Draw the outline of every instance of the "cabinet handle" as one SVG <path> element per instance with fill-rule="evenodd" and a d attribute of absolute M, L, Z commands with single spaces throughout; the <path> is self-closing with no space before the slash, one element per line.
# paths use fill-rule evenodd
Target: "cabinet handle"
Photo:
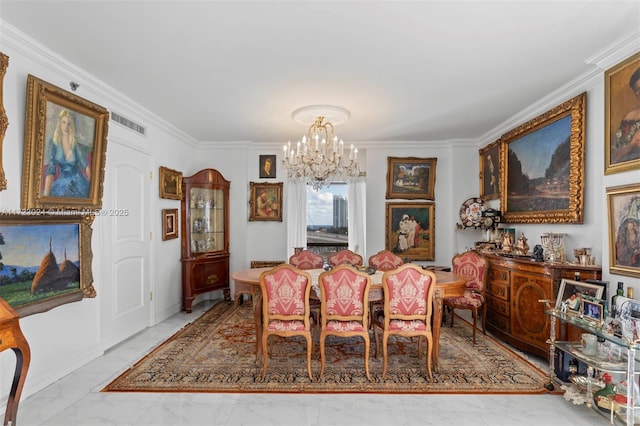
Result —
<path fill-rule="evenodd" d="M 212 274 L 207 277 L 206 282 L 207 285 L 212 285 L 216 284 L 219 280 L 218 276 L 214 274 Z"/>

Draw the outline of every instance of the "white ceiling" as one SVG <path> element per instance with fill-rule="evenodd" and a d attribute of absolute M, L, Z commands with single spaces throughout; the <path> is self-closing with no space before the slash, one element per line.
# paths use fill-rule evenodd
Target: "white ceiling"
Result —
<path fill-rule="evenodd" d="M 186 1 L 56 1 L 0 0 L 0 18 L 200 141 L 225 141 L 280 142 L 298 138 L 307 128 L 290 118 L 294 109 L 311 104 L 334 104 L 350 110 L 351 118 L 335 130 L 346 141 L 433 141 L 455 139 L 476 139 L 530 105 L 579 76 L 594 69 L 590 59 L 640 31 L 640 1 L 427 1 Z"/>

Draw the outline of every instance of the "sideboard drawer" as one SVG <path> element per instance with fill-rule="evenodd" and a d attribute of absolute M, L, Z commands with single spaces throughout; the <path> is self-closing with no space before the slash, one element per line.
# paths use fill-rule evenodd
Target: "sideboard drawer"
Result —
<path fill-rule="evenodd" d="M 492 311 L 487 311 L 487 322 L 492 325 L 497 329 L 505 333 L 510 333 L 510 322 L 509 317 L 504 316 Z"/>
<path fill-rule="evenodd" d="M 490 267 L 488 274 L 488 282 L 499 282 L 504 283 L 508 286 L 509 280 L 509 270 L 494 267 Z"/>
<path fill-rule="evenodd" d="M 505 300 L 489 295 L 487 298 L 487 307 L 489 311 L 497 313 L 502 315 L 509 316 L 510 314 L 510 306 L 509 301 Z"/>
<path fill-rule="evenodd" d="M 509 302 L 509 287 L 508 283 L 504 283 L 494 282 L 489 281 L 487 284 L 487 293 L 492 296 Z"/>

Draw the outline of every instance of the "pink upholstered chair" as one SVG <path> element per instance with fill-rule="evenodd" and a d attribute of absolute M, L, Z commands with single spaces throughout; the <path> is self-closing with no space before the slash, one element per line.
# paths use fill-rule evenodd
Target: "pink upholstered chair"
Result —
<path fill-rule="evenodd" d="M 488 260 L 474 251 L 467 251 L 467 252 L 454 256 L 452 260 L 452 271 L 456 274 L 461 276 L 467 279 L 465 292 L 462 296 L 456 297 L 445 297 L 442 304 L 450 310 L 451 322 L 453 327 L 454 315 L 454 309 L 466 309 L 472 311 L 473 321 L 473 343 L 476 344 L 476 333 L 478 312 L 481 308 L 482 324 L 482 330 L 485 335 L 486 333 L 485 327 L 486 315 L 485 290 L 488 271 Z"/>
<path fill-rule="evenodd" d="M 323 267 L 324 261 L 323 257 L 311 251 L 304 249 L 298 253 L 291 256 L 288 262 L 299 269 L 319 269 Z"/>
<path fill-rule="evenodd" d="M 363 262 L 363 258 L 358 254 L 347 249 L 338 252 L 328 258 L 328 263 L 332 266 L 336 266 L 342 264 L 349 264 L 355 266 L 362 266 Z"/>
<path fill-rule="evenodd" d="M 432 359 L 433 339 L 431 321 L 433 306 L 433 297 L 436 281 L 435 273 L 424 269 L 418 265 L 407 263 L 395 269 L 383 273 L 382 283 L 384 295 L 384 308 L 383 315 L 376 315 L 374 322 L 374 331 L 376 347 L 375 353 L 377 358 L 379 341 L 377 330 L 380 329 L 382 333 L 383 361 L 383 379 L 386 375 L 388 362 L 388 340 L 390 335 L 410 337 L 418 337 L 418 350 L 419 360 L 422 356 L 422 341 L 426 340 L 427 347 L 426 360 L 426 368 L 429 379 L 432 379 L 432 370 L 431 365 Z"/>
<path fill-rule="evenodd" d="M 368 265 L 375 268 L 379 271 L 387 271 L 401 266 L 404 262 L 402 258 L 387 250 L 383 250 L 369 257 L 368 261 Z"/>
<path fill-rule="evenodd" d="M 387 271 L 401 266 L 404 262 L 402 258 L 387 250 L 382 250 L 368 258 L 368 266 L 375 267 L 377 271 Z M 383 310 L 383 302 L 370 302 L 370 310 L 372 317 L 378 309 Z M 370 327 L 373 327 L 373 323 L 371 320 Z"/>
<path fill-rule="evenodd" d="M 299 269 L 305 270 L 312 269 L 321 269 L 324 265 L 324 257 L 306 249 L 305 249 L 291 256 L 288 262 Z M 312 313 L 312 317 L 315 322 L 315 324 L 319 326 L 320 306 L 320 301 L 316 299 L 310 299 L 310 305 Z"/>
<path fill-rule="evenodd" d="M 370 341 L 368 325 L 368 297 L 371 284 L 371 279 L 368 274 L 357 270 L 350 265 L 339 265 L 328 271 L 322 273 L 318 280 L 321 296 L 321 319 L 320 340 L 321 366 L 320 379 L 322 378 L 325 368 L 325 341 L 327 336 L 332 335 L 343 337 L 361 336 L 364 340 L 364 361 L 366 377 L 370 380 L 369 365 Z"/>
<path fill-rule="evenodd" d="M 260 286 L 262 294 L 263 306 L 262 350 L 263 366 L 262 376 L 266 375 L 269 355 L 268 348 L 268 342 L 269 336 L 275 335 L 284 337 L 303 336 L 307 343 L 307 367 L 309 378 L 313 380 L 311 369 L 311 359 L 313 346 L 311 328 L 309 298 L 312 287 L 311 275 L 288 264 L 282 264 L 268 271 L 263 272 L 260 277 Z"/>

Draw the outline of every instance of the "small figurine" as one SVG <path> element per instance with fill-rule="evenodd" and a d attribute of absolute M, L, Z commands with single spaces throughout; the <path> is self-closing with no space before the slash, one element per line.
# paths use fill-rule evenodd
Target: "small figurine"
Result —
<path fill-rule="evenodd" d="M 543 247 L 539 244 L 538 244 L 534 246 L 532 260 L 538 262 L 540 262 L 544 261 L 544 252 Z"/>
<path fill-rule="evenodd" d="M 506 253 L 508 253 L 512 251 L 513 247 L 513 238 L 510 232 L 506 231 L 505 231 L 502 236 L 502 251 Z"/>
<path fill-rule="evenodd" d="M 524 234 L 525 233 L 521 233 L 521 236 L 520 236 L 516 245 L 516 252 L 519 254 L 525 255 L 528 253 L 529 247 L 528 242 L 527 244 L 527 239 Z"/>

